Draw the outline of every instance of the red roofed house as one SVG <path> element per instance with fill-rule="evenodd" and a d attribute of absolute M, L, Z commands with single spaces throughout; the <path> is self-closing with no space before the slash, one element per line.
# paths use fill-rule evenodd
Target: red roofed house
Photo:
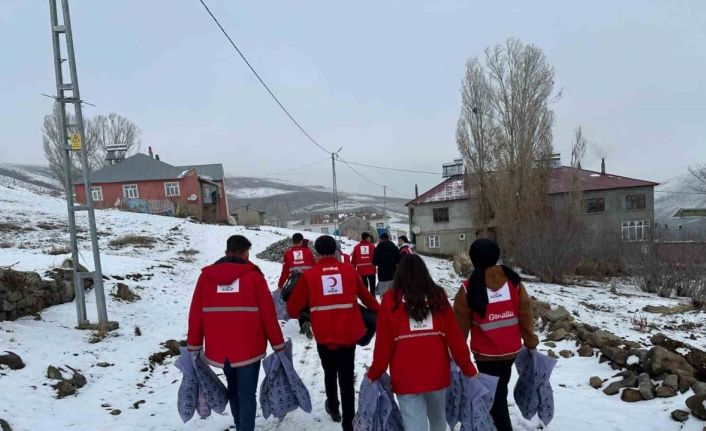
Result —
<path fill-rule="evenodd" d="M 606 173 L 604 161 L 601 172 L 578 169 L 583 191 L 583 220 L 585 228 L 584 246 L 587 254 L 603 255 L 618 252 L 626 245 L 633 247 L 651 239 L 651 230 L 654 225 L 654 188 L 657 183 L 629 178 Z M 451 256 L 461 251 L 467 251 L 477 234 L 473 224 L 468 196 L 465 186 L 463 161 L 459 159 L 443 166 L 445 180 L 438 185 L 407 203 L 412 239 L 418 251 L 434 255 Z M 552 200 L 558 202 L 570 192 L 570 181 L 573 169 L 569 167 L 557 166 L 551 171 L 549 189 Z"/>
<path fill-rule="evenodd" d="M 91 190 L 95 208 L 118 208 L 140 212 L 169 215 L 188 216 L 210 223 L 227 223 L 229 217 L 224 178 L 224 171 L 221 164 L 182 166 L 174 166 L 159 160 L 158 156 L 136 154 L 126 158 L 111 159 L 112 163 L 91 173 Z M 83 181 L 79 180 L 74 185 L 77 203 L 85 204 L 85 195 Z"/>

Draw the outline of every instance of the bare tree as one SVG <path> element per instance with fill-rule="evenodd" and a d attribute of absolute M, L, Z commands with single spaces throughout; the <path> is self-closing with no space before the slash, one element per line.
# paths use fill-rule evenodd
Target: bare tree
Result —
<path fill-rule="evenodd" d="M 474 223 L 477 231 L 483 232 L 489 230 L 493 217 L 493 210 L 491 200 L 490 176 L 494 168 L 495 155 L 493 146 L 492 131 L 493 124 L 491 116 L 491 89 L 483 66 L 477 58 L 473 58 L 468 61 L 465 77 L 462 82 L 461 93 L 462 100 L 460 117 L 457 124 L 456 137 L 457 146 L 466 163 L 468 170 L 466 181 L 467 188 L 469 192 Z"/>
<path fill-rule="evenodd" d="M 62 142 L 61 135 L 59 112 L 58 104 L 55 104 L 51 114 L 45 116 L 43 120 L 42 129 L 42 137 L 44 153 L 50 168 L 52 172 L 59 182 L 64 185 L 64 162 L 66 142 Z M 96 150 L 95 139 L 95 128 L 91 120 L 84 121 L 85 133 L 85 142 L 82 143 L 86 150 L 89 165 L 95 157 Z M 83 168 L 78 153 L 72 151 L 71 156 L 71 164 L 74 177 L 78 176 Z M 66 112 L 66 122 L 69 124 L 75 124 L 75 118 L 70 112 Z"/>
<path fill-rule="evenodd" d="M 137 126 L 129 120 L 115 113 L 111 113 L 107 116 L 100 115 L 93 118 L 84 118 L 84 132 L 85 140 L 83 144 L 86 150 L 89 169 L 94 170 L 104 166 L 107 146 L 122 144 L 128 147 L 128 156 L 139 151 L 141 143 L 139 137 L 141 132 Z M 42 127 L 42 139 L 45 156 L 52 172 L 63 186 L 64 180 L 64 148 L 66 144 L 61 142 L 59 111 L 58 105 L 55 104 L 52 114 L 44 116 Z M 79 153 L 72 153 L 72 167 L 74 176 L 78 176 L 82 170 Z M 76 121 L 73 114 L 66 112 L 66 122 L 73 125 Z"/>
<path fill-rule="evenodd" d="M 580 173 L 581 165 L 581 161 L 585 154 L 587 146 L 587 142 L 583 134 L 582 128 L 580 126 L 575 129 L 571 152 L 571 163 L 570 165 L 572 169 L 570 181 L 569 211 L 573 212 L 576 211 L 580 212 L 581 210 L 582 189 Z"/>
<path fill-rule="evenodd" d="M 111 113 L 106 116 L 99 115 L 90 120 L 92 131 L 95 135 L 96 150 L 93 159 L 91 163 L 93 167 L 98 167 L 103 166 L 106 162 L 105 158 L 108 147 L 116 145 L 123 145 L 127 147 L 127 154 L 128 156 L 139 152 L 141 145 L 140 135 L 141 131 L 138 126 L 126 118 L 115 113 Z"/>
<path fill-rule="evenodd" d="M 485 65 L 473 57 L 467 64 L 466 75 L 462 84 L 462 107 L 456 134 L 457 144 L 469 168 L 469 182 L 477 219 L 473 221 L 481 228 L 493 223 L 507 256 L 521 261 L 520 247 L 525 241 L 523 235 L 540 223 L 546 222 L 550 210 L 547 192 L 552 150 L 552 126 L 555 117 L 549 105 L 560 96 L 554 94 L 554 71 L 541 50 L 535 46 L 523 44 L 514 38 L 485 51 Z"/>
<path fill-rule="evenodd" d="M 697 179 L 698 183 L 692 187 L 695 192 L 706 193 L 706 165 L 702 165 L 693 168 L 689 168 L 690 173 Z"/>

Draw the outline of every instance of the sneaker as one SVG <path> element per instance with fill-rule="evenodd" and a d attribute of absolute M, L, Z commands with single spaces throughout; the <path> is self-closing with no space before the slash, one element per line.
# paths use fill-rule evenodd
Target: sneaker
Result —
<path fill-rule="evenodd" d="M 300 333 L 302 333 L 310 340 L 314 339 L 313 338 L 313 334 L 310 322 L 306 322 L 302 324 L 300 329 Z"/>
<path fill-rule="evenodd" d="M 325 402 L 325 410 L 327 414 L 331 417 L 332 421 L 336 423 L 340 423 L 342 420 L 341 414 L 339 413 L 338 409 L 332 410 L 329 406 L 329 402 L 327 399 Z"/>

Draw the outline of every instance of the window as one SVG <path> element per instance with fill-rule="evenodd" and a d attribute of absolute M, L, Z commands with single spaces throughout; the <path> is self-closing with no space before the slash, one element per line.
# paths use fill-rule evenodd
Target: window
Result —
<path fill-rule="evenodd" d="M 127 185 L 123 185 L 123 194 L 126 199 L 134 199 L 139 198 L 139 196 L 138 189 L 136 184 L 125 184 Z"/>
<path fill-rule="evenodd" d="M 428 248 L 439 248 L 440 246 L 440 240 L 438 235 L 428 235 L 427 238 L 427 244 Z"/>
<path fill-rule="evenodd" d="M 447 222 L 449 221 L 449 211 L 448 207 L 443 207 L 445 208 L 434 208 L 433 211 L 433 219 L 434 223 L 438 223 Z"/>
<path fill-rule="evenodd" d="M 321 233 L 324 234 L 329 234 L 329 229 L 328 227 L 324 227 L 322 228 L 321 229 Z"/>
<path fill-rule="evenodd" d="M 625 210 L 644 210 L 646 207 L 646 194 L 640 194 L 638 195 L 627 195 L 625 198 Z"/>
<path fill-rule="evenodd" d="M 179 196 L 180 194 L 179 182 L 165 182 L 164 185 L 165 189 L 165 193 L 167 197 L 175 196 Z"/>
<path fill-rule="evenodd" d="M 102 187 L 98 186 L 93 186 L 95 187 L 91 187 L 92 199 L 94 202 L 98 202 L 103 201 Z"/>
<path fill-rule="evenodd" d="M 650 232 L 649 234 L 650 222 L 645 220 L 644 220 L 642 221 L 630 221 L 622 222 L 622 240 L 625 242 L 645 241 L 649 240 Z"/>
<path fill-rule="evenodd" d="M 589 199 L 585 199 L 584 202 L 585 213 L 589 214 L 600 213 L 605 213 L 605 198 L 591 198 Z"/>

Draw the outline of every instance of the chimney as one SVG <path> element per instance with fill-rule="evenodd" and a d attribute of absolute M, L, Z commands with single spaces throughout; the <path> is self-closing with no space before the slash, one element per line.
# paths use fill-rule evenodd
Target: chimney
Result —
<path fill-rule="evenodd" d="M 159 155 L 157 154 L 156 153 L 155 158 L 158 162 L 160 159 Z"/>
<path fill-rule="evenodd" d="M 605 175 L 606 174 L 605 165 L 605 158 L 602 158 L 601 167 L 601 175 Z"/>
<path fill-rule="evenodd" d="M 418 198 L 419 197 L 418 190 L 418 186 L 419 185 L 415 184 L 415 198 Z"/>
<path fill-rule="evenodd" d="M 153 153 L 151 146 L 149 146 L 148 149 L 148 154 L 150 158 L 154 158 Z"/>

